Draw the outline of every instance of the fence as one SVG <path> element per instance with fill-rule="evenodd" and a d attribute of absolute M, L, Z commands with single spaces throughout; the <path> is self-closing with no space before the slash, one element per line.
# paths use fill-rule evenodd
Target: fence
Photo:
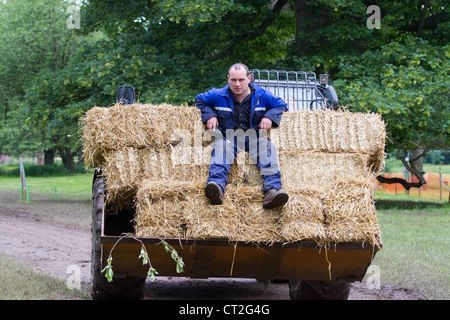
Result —
<path fill-rule="evenodd" d="M 428 184 L 424 184 L 421 188 L 410 188 L 409 195 L 416 196 L 420 198 L 434 199 L 443 200 L 450 200 L 450 193 L 449 189 L 450 175 L 445 175 L 429 170 L 424 176 Z M 376 181 L 376 187 L 378 192 L 386 192 L 391 194 L 395 194 L 408 193 L 401 184 L 397 183 L 391 184 L 387 184 Z M 390 178 L 396 177 L 400 178 L 404 178 L 403 174 L 384 174 L 385 177 Z M 415 176 L 411 176 L 409 180 L 411 182 L 418 182 L 418 180 Z"/>

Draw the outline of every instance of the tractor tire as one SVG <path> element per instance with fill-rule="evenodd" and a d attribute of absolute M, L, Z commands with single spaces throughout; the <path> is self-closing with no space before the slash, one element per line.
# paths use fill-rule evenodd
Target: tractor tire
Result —
<path fill-rule="evenodd" d="M 93 199 L 91 234 L 92 232 L 91 263 L 91 295 L 94 300 L 104 300 L 108 299 L 115 300 L 134 300 L 141 299 L 143 296 L 146 277 L 138 277 L 114 278 L 112 282 L 108 282 L 105 276 L 101 271 L 101 245 L 100 241 L 102 226 L 102 218 L 104 202 L 104 181 L 98 168 L 94 176 L 92 201 Z"/>
<path fill-rule="evenodd" d="M 350 282 L 344 281 L 340 282 L 334 281 L 319 281 L 297 280 L 289 280 L 289 293 L 291 300 L 347 300 L 349 295 L 350 289 Z"/>

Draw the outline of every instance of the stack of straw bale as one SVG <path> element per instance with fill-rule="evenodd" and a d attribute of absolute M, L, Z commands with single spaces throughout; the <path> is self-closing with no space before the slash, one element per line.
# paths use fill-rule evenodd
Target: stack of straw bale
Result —
<path fill-rule="evenodd" d="M 124 208 L 135 208 L 135 231 L 138 236 L 201 239 L 221 238 L 235 241 L 286 242 L 308 239 L 322 243 L 331 242 L 366 242 L 377 246 L 381 241 L 372 197 L 374 178 L 382 168 L 384 160 L 385 126 L 379 115 L 354 113 L 346 111 L 284 112 L 280 128 L 271 129 L 269 136 L 277 148 L 283 187 L 291 196 L 285 207 L 268 210 L 262 208 L 263 194 L 261 190 L 262 180 L 257 166 L 250 163 L 248 155 L 242 151 L 231 167 L 223 205 L 217 206 L 210 205 L 204 194 L 210 159 L 212 140 L 205 132 L 198 109 L 193 107 L 180 107 L 168 105 L 145 105 L 135 104 L 126 106 L 116 105 L 109 108 L 96 107 L 88 111 L 83 119 L 84 155 L 86 166 L 103 166 L 109 207 L 119 211 Z"/>

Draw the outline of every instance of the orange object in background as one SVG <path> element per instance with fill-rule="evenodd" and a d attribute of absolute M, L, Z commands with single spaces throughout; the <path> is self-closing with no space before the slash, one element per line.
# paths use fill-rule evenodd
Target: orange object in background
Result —
<path fill-rule="evenodd" d="M 420 188 L 411 188 L 409 191 L 409 195 L 418 197 L 423 198 L 441 200 L 445 200 L 450 199 L 449 190 L 450 175 L 440 175 L 438 172 L 428 171 L 424 176 L 427 182 Z M 388 184 L 377 182 L 376 181 L 377 192 L 386 192 L 392 194 L 402 194 L 406 193 L 406 191 L 401 184 L 397 183 L 393 184 Z M 384 177 L 388 178 L 392 178 L 396 177 L 400 178 L 404 178 L 403 174 L 383 174 Z M 412 175 L 410 181 L 413 182 L 418 182 L 418 178 Z"/>

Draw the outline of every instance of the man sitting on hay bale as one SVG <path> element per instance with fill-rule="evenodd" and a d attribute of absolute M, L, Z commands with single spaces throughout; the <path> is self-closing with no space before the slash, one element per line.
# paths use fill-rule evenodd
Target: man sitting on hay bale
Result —
<path fill-rule="evenodd" d="M 201 111 L 202 120 L 206 125 L 207 129 L 212 130 L 215 134 L 215 139 L 205 193 L 211 204 L 222 204 L 229 170 L 237 155 L 243 149 L 249 153 L 250 161 L 259 167 L 263 181 L 262 189 L 265 193 L 263 208 L 272 208 L 283 205 L 287 202 L 289 197 L 286 191 L 281 190 L 281 175 L 279 170 L 276 149 L 272 142 L 264 136 L 264 132 L 272 127 L 277 127 L 281 120 L 282 113 L 287 111 L 287 105 L 285 101 L 260 87 L 250 82 L 251 78 L 248 67 L 240 63 L 236 63 L 229 68 L 228 75 L 228 85 L 220 89 L 213 89 L 198 95 L 195 100 L 195 104 Z"/>

